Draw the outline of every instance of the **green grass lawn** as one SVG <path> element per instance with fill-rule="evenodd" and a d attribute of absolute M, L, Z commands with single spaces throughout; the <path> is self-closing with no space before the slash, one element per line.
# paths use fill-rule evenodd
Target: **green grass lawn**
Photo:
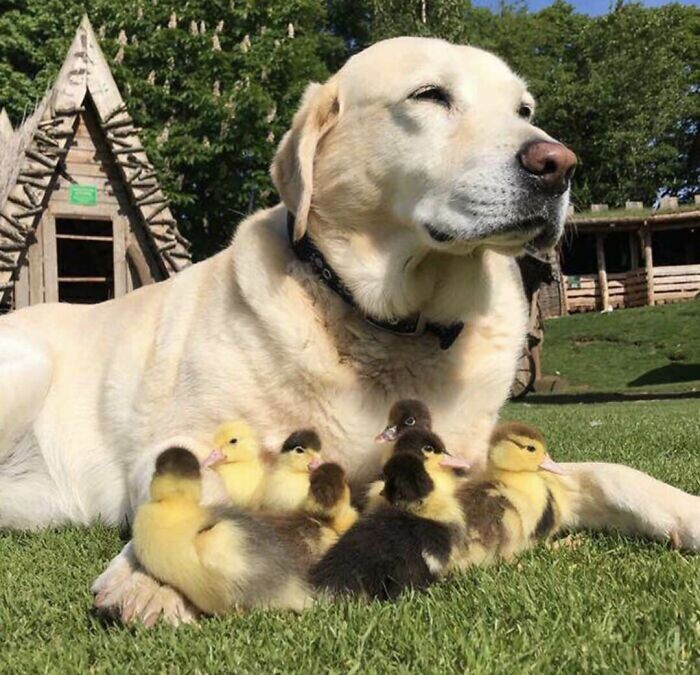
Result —
<path fill-rule="evenodd" d="M 689 301 L 675 304 L 622 310 L 603 314 L 595 312 L 553 319 L 546 321 L 542 365 L 545 375 L 560 374 L 566 381 L 570 390 L 598 392 L 613 391 L 700 391 L 700 301 Z"/>
<path fill-rule="evenodd" d="M 700 669 L 700 557 L 671 551 L 664 545 L 612 535 L 582 534 L 580 547 L 540 548 L 522 557 L 518 563 L 471 571 L 434 587 L 425 595 L 406 596 L 394 605 L 348 602 L 317 607 L 301 616 L 259 611 L 243 617 L 204 621 L 200 627 L 141 629 L 103 626 L 89 614 L 89 582 L 122 546 L 116 531 L 98 527 L 87 530 L 0 535 L 0 673 L 148 672 L 323 673 L 565 672 L 686 673 Z M 697 453 L 700 436 L 700 405 L 696 400 L 560 406 L 511 404 L 504 415 L 540 424 L 551 440 L 553 455 L 560 460 L 605 459 L 629 463 L 690 491 L 700 492 L 700 466 Z"/>

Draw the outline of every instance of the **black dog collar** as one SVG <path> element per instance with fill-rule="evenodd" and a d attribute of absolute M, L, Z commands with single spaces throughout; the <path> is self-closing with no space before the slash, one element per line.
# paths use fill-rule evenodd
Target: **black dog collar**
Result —
<path fill-rule="evenodd" d="M 460 334 L 464 326 L 464 322 L 457 322 L 448 326 L 424 321 L 421 314 L 416 314 L 400 320 L 388 321 L 369 316 L 363 313 L 357 305 L 351 292 L 328 263 L 323 255 L 306 234 L 299 241 L 294 241 L 294 232 L 295 216 L 288 210 L 287 219 L 287 226 L 290 243 L 293 250 L 299 260 L 311 264 L 325 284 L 359 313 L 369 324 L 398 335 L 409 336 L 419 335 L 426 331 L 435 334 L 439 339 L 440 348 L 446 350 L 451 346 Z"/>

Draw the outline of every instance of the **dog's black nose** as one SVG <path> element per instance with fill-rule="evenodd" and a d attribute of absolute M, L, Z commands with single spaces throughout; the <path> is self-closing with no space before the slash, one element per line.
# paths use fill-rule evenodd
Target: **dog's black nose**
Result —
<path fill-rule="evenodd" d="M 522 146 L 517 155 L 519 161 L 524 170 L 535 177 L 542 190 L 549 194 L 556 196 L 566 191 L 577 164 L 577 157 L 573 152 L 561 143 L 546 141 L 529 141 Z"/>

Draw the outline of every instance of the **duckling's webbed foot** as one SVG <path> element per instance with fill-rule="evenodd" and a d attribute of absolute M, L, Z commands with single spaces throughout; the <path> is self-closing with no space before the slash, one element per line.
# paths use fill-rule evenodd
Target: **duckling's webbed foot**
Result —
<path fill-rule="evenodd" d="M 95 609 L 100 613 L 121 621 L 125 624 L 139 622 L 148 627 L 152 626 L 161 618 L 173 626 L 196 622 L 199 611 L 177 591 L 171 587 L 161 584 L 142 569 L 135 557 L 130 541 L 119 554 L 112 560 L 107 568 L 94 582 L 91 589 L 95 595 L 94 602 Z"/>

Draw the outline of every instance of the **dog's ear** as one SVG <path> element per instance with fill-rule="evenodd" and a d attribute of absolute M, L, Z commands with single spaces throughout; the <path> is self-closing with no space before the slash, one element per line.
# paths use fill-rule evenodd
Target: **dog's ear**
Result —
<path fill-rule="evenodd" d="M 312 200 L 314 163 L 319 143 L 323 137 L 336 123 L 340 110 L 337 81 L 334 77 L 323 85 L 312 83 L 307 87 L 298 110 L 293 119 L 292 127 L 284 136 L 277 150 L 271 166 L 271 177 L 284 203 L 295 215 L 294 241 L 298 240 L 305 234 Z"/>

